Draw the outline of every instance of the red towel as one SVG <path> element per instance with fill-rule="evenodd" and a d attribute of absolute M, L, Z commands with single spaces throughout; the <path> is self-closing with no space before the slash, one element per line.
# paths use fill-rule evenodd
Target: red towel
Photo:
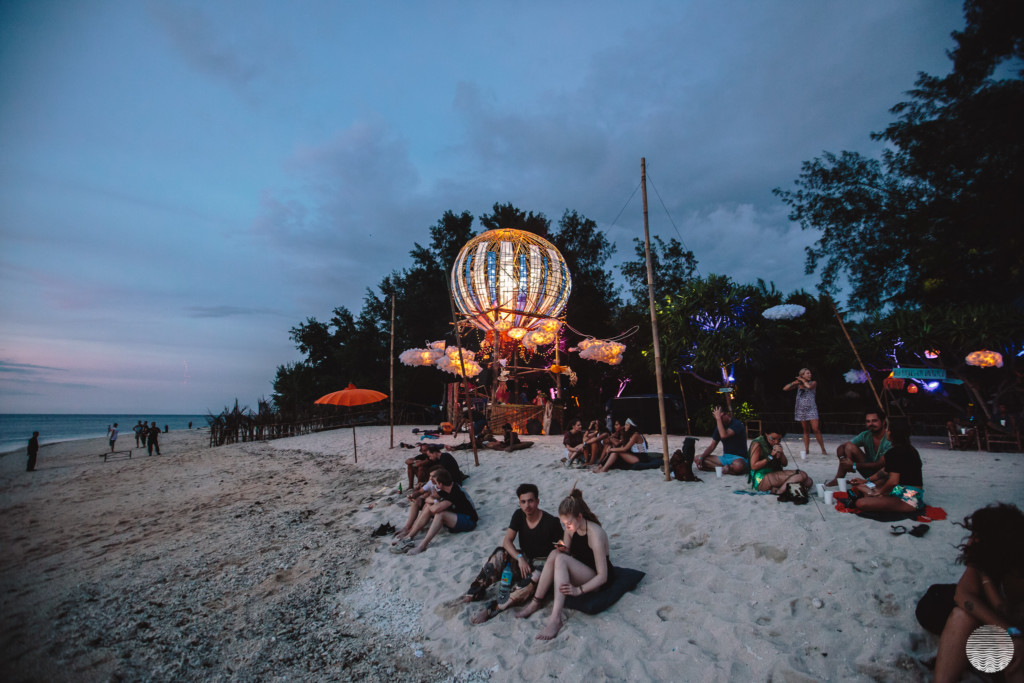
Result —
<path fill-rule="evenodd" d="M 945 510 L 941 508 L 929 506 L 926 507 L 924 516 L 920 516 L 914 521 L 926 523 L 933 521 L 938 521 L 947 519 L 947 514 Z"/>

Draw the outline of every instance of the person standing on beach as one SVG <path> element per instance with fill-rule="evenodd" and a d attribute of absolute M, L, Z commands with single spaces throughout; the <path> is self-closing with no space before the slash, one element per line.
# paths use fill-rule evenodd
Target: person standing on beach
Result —
<path fill-rule="evenodd" d="M 783 391 L 797 390 L 794 419 L 802 424 L 804 439 L 803 455 L 809 455 L 810 432 L 812 429 L 820 446 L 822 455 L 827 455 L 827 453 L 819 426 L 819 417 L 815 398 L 817 382 L 813 380 L 811 371 L 807 368 L 802 368 L 795 379 L 783 387 Z"/>
<path fill-rule="evenodd" d="M 145 442 L 144 431 L 145 433 L 146 428 L 142 421 L 138 420 L 136 425 L 132 428 L 135 435 L 136 447 L 142 447 Z"/>
<path fill-rule="evenodd" d="M 35 471 L 35 468 L 39 446 L 38 440 L 39 432 L 35 431 L 30 439 L 28 443 L 27 452 L 28 457 L 27 466 L 27 471 L 30 472 Z"/>
<path fill-rule="evenodd" d="M 157 455 L 160 455 L 159 438 L 160 430 L 155 421 L 153 421 L 147 432 L 147 441 L 148 455 L 152 456 L 154 447 Z"/>
<path fill-rule="evenodd" d="M 116 441 L 118 437 L 118 423 L 114 423 L 113 427 L 109 428 L 109 435 L 108 433 L 110 448 L 110 452 L 113 453 L 115 448 Z"/>

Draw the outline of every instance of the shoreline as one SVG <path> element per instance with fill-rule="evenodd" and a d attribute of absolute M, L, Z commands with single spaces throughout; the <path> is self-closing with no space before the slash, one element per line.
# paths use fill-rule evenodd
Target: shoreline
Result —
<path fill-rule="evenodd" d="M 171 433 L 160 440 L 164 456 L 102 461 L 93 445 L 70 441 L 41 455 L 37 473 L 18 472 L 17 459 L 0 459 L 0 513 L 16 522 L 0 530 L 0 542 L 11 551 L 0 559 L 0 598 L 6 654 L 15 679 L 143 678 L 160 681 L 282 678 L 505 681 L 541 678 L 556 670 L 565 680 L 926 680 L 938 640 L 916 625 L 913 607 L 930 584 L 955 582 L 961 570 L 953 561 L 964 532 L 952 522 L 997 499 L 1024 507 L 1024 462 L 1018 454 L 950 452 L 928 437 L 914 439 L 925 463 L 926 502 L 949 513 L 922 538 L 890 535 L 889 525 L 838 513 L 817 501 L 803 507 L 777 503 L 772 496 L 733 495 L 746 487 L 745 478 L 699 473 L 702 483 L 665 482 L 660 470 L 595 474 L 561 466 L 561 437 L 533 437 L 534 447 L 511 454 L 482 450 L 477 468 L 471 451 L 455 451 L 482 519 L 475 532 L 438 535 L 425 553 L 414 557 L 391 554 L 389 540 L 369 536 L 380 523 L 403 524 L 406 513 L 395 490 L 411 450 L 390 447 L 387 426 L 359 428 L 359 463 L 353 463 L 351 431 L 342 429 L 277 440 L 209 448 L 197 432 Z M 482 603 L 457 603 L 491 550 L 499 544 L 516 505 L 514 488 L 527 480 L 540 486 L 542 508 L 552 512 L 575 480 L 609 534 L 612 564 L 644 570 L 648 576 L 610 609 L 594 617 L 567 610 L 561 633 L 551 642 L 534 640 L 550 606 L 525 621 L 505 613 L 477 627 L 469 622 Z M 834 473 L 835 456 L 812 455 L 799 461 L 800 439 L 785 439 L 791 457 L 819 483 Z M 406 426 L 396 429 L 395 444 L 419 438 Z M 843 437 L 825 437 L 831 451 Z"/>

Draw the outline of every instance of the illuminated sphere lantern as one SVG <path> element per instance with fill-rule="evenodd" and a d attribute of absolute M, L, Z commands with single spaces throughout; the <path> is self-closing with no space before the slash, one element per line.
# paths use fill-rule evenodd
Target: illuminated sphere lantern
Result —
<path fill-rule="evenodd" d="M 564 259 L 552 243 L 534 233 L 513 229 L 498 229 L 484 232 L 470 240 L 461 250 L 455 261 L 451 274 L 452 291 L 458 309 L 473 325 L 482 330 L 504 332 L 510 337 L 518 339 L 564 313 L 571 289 L 571 276 Z"/>

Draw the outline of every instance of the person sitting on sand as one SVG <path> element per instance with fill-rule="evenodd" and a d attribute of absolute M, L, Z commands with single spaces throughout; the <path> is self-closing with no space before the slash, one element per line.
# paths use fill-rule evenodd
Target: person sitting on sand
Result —
<path fill-rule="evenodd" d="M 1003 674 L 1006 681 L 1021 681 L 1024 677 L 1024 638 L 1020 629 L 1024 621 L 1024 553 L 1019 552 L 1024 540 L 1024 513 L 1014 505 L 998 504 L 977 510 L 965 518 L 962 526 L 972 534 L 959 548 L 961 553 L 957 561 L 967 566 L 957 585 L 954 597 L 955 606 L 947 619 L 940 637 L 934 673 L 935 683 L 953 683 L 961 678 L 968 666 L 967 639 L 982 625 L 997 626 L 1009 634 L 1014 649 L 1013 656 Z"/>
<path fill-rule="evenodd" d="M 505 423 L 503 426 L 503 437 L 501 441 L 496 441 L 488 444 L 489 448 L 501 451 L 510 452 L 527 448 L 532 447 L 533 441 L 521 441 L 518 435 L 513 429 L 511 424 Z"/>
<path fill-rule="evenodd" d="M 891 448 L 891 443 L 886 437 L 886 417 L 884 412 L 879 409 L 872 408 L 865 412 L 866 430 L 838 447 L 837 452 L 839 464 L 836 476 L 824 485 L 835 486 L 838 478 L 845 477 L 848 472 L 859 472 L 864 475 L 870 475 L 884 468 L 886 452 Z"/>
<path fill-rule="evenodd" d="M 885 455 L 885 466 L 866 479 L 858 478 L 850 479 L 848 493 L 853 502 L 849 507 L 855 507 L 858 511 L 915 513 L 924 511 L 922 465 L 918 451 L 911 444 L 909 423 L 905 420 L 894 420 L 889 427 L 889 441 L 892 445 Z"/>
<path fill-rule="evenodd" d="M 424 469 L 428 459 L 427 450 L 428 443 L 422 442 L 418 444 L 419 454 L 406 459 L 405 462 L 407 469 L 408 484 L 407 489 L 412 491 L 418 480 L 421 485 L 424 483 L 424 476 L 430 469 Z"/>
<path fill-rule="evenodd" d="M 442 467 L 433 474 L 438 489 L 437 502 L 425 505 L 413 526 L 407 534 L 402 534 L 392 548 L 392 552 L 414 555 L 424 552 L 431 541 L 443 527 L 447 528 L 453 533 L 469 532 L 476 528 L 479 518 L 478 514 L 472 501 L 459 484 L 455 483 L 452 475 Z M 428 522 L 429 527 L 422 541 L 418 545 L 413 541 L 420 531 L 427 527 Z"/>
<path fill-rule="evenodd" d="M 648 445 L 645 437 L 637 429 L 635 423 L 630 419 L 626 419 L 623 434 L 624 441 L 621 446 L 606 446 L 602 458 L 602 464 L 591 471 L 602 473 L 606 472 L 618 463 L 635 464 L 641 462 L 646 462 L 650 459 L 647 454 Z"/>
<path fill-rule="evenodd" d="M 581 419 L 576 419 L 571 422 L 570 428 L 565 434 L 563 438 L 563 445 L 566 450 L 566 456 L 563 460 L 567 466 L 571 467 L 574 461 L 578 459 L 582 460 L 584 456 L 584 438 L 583 425 Z"/>
<path fill-rule="evenodd" d="M 748 453 L 745 427 L 741 421 L 735 418 L 731 411 L 716 406 L 711 410 L 716 421 L 716 427 L 711 437 L 711 442 L 695 462 L 699 470 L 714 471 L 716 467 L 722 466 L 724 474 L 743 475 L 749 471 Z M 723 447 L 723 455 L 718 456 L 711 455 L 720 441 Z"/>
<path fill-rule="evenodd" d="M 748 477 L 748 482 L 754 490 L 770 492 L 776 495 L 782 494 L 791 483 L 797 483 L 806 490 L 813 488 L 813 481 L 803 470 L 785 471 L 788 461 L 782 443 L 784 432 L 778 429 L 766 429 L 766 433 L 751 441 L 749 453 L 750 471 Z"/>
<path fill-rule="evenodd" d="M 611 435 L 603 426 L 601 422 L 595 419 L 591 421 L 584 435 L 584 452 L 586 459 L 585 464 L 589 466 L 597 463 L 604 449 L 604 443 L 608 440 Z"/>
<path fill-rule="evenodd" d="M 516 614 L 517 618 L 526 618 L 541 608 L 548 591 L 553 588 L 554 601 L 551 614 L 537 638 L 541 640 L 554 639 L 561 627 L 561 615 L 566 595 L 577 596 L 598 591 L 613 580 L 614 569 L 610 559 L 608 537 L 597 517 L 586 504 L 580 491 L 574 488 L 569 496 L 562 501 L 559 507 L 559 518 L 565 530 L 563 539 L 549 555 L 542 572 L 534 595 L 526 606 Z"/>
<path fill-rule="evenodd" d="M 418 457 L 412 458 L 414 470 L 418 481 L 422 483 L 427 481 L 430 470 L 438 464 L 445 468 L 453 477 L 456 482 L 461 484 L 467 477 L 461 470 L 455 458 L 450 453 L 443 451 L 440 445 L 432 443 L 430 444 L 421 444 L 421 454 L 426 456 L 425 460 Z M 407 460 L 407 467 L 410 460 Z"/>
<path fill-rule="evenodd" d="M 519 507 L 513 514 L 502 543 L 490 556 L 463 598 L 464 602 L 483 600 L 488 587 L 500 581 L 502 572 L 508 564 L 512 568 L 514 589 L 506 602 L 501 604 L 494 601 L 473 617 L 473 623 L 482 623 L 502 611 L 525 602 L 532 596 L 541 575 L 541 571 L 553 545 L 562 538 L 562 530 L 558 518 L 539 508 L 539 492 L 536 485 L 527 483 L 519 486 L 516 491 Z M 519 548 L 514 545 L 518 536 Z"/>
<path fill-rule="evenodd" d="M 438 502 L 438 487 L 436 479 L 436 472 L 444 468 L 439 464 L 435 464 L 430 471 L 427 481 L 408 491 L 407 498 L 410 504 L 409 512 L 405 526 L 394 535 L 396 541 L 407 536 L 411 531 L 422 510 L 425 506 Z"/>

